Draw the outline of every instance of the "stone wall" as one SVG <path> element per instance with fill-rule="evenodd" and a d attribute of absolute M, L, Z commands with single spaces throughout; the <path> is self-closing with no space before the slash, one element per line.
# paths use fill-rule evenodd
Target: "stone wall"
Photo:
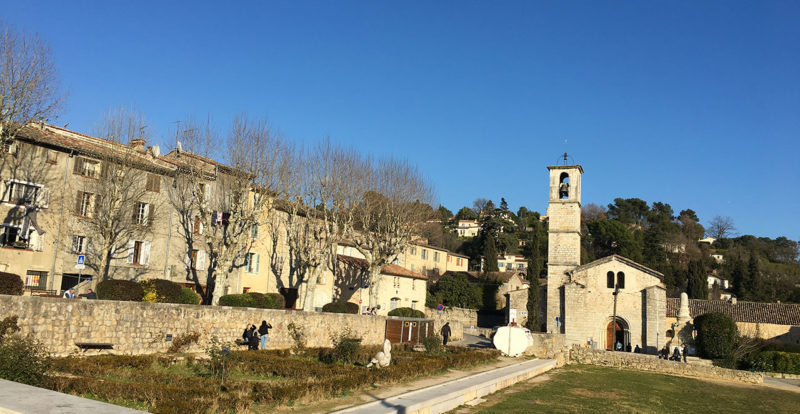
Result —
<path fill-rule="evenodd" d="M 168 333 L 174 337 L 194 331 L 201 333 L 200 343 L 187 350 L 202 351 L 213 336 L 225 341 L 232 342 L 241 336 L 246 324 L 251 323 L 259 324 L 264 319 L 274 327 L 270 332 L 269 348 L 290 349 L 294 344 L 289 335 L 287 324 L 292 323 L 303 328 L 307 338 L 307 347 L 331 346 L 331 337 L 348 328 L 367 345 L 381 345 L 385 335 L 386 317 L 370 316 L 245 308 L 217 307 L 194 305 L 160 304 L 95 300 L 71 300 L 30 296 L 14 296 L 0 295 L 0 318 L 16 314 L 19 318 L 19 325 L 23 334 L 31 333 L 44 343 L 45 347 L 59 357 L 79 352 L 75 343 L 85 342 L 98 343 L 113 343 L 115 354 L 146 354 L 166 351 L 172 343 L 165 340 Z"/>
<path fill-rule="evenodd" d="M 533 338 L 533 345 L 526 350 L 526 354 L 533 355 L 539 358 L 546 359 L 554 359 L 558 353 L 562 353 L 566 350 L 565 339 L 565 335 L 563 334 L 532 332 L 531 335 Z"/>
<path fill-rule="evenodd" d="M 575 346 L 570 351 L 570 363 L 576 363 L 589 364 L 625 368 L 643 371 L 650 371 L 673 375 L 699 378 L 742 382 L 756 384 L 763 384 L 763 375 L 756 373 L 722 368 L 713 366 L 690 364 L 660 359 L 656 356 L 623 352 L 617 352 L 598 350 Z"/>
<path fill-rule="evenodd" d="M 437 333 L 445 323 L 449 321 L 452 333 L 451 340 L 459 340 L 463 339 L 463 333 L 466 332 L 474 335 L 478 335 L 477 326 L 477 310 L 452 307 L 447 307 L 440 314 L 436 309 L 430 308 L 425 308 L 425 312 L 426 318 L 434 319 L 434 327 Z"/>

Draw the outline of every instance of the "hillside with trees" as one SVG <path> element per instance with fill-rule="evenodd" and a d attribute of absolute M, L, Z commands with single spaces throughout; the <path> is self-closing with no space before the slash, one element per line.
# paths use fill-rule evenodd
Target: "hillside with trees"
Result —
<path fill-rule="evenodd" d="M 740 300 L 752 301 L 800 303 L 800 264 L 798 260 L 798 242 L 782 237 L 774 239 L 737 234 L 733 218 L 718 216 L 709 219 L 705 227 L 693 209 L 685 209 L 677 212 L 666 202 L 649 202 L 636 198 L 617 198 L 608 205 L 587 204 L 582 207 L 582 243 L 581 262 L 586 263 L 613 254 L 624 256 L 663 273 L 668 296 L 675 297 L 685 290 L 691 298 L 719 298 L 720 286 L 708 287 L 707 276 L 713 276 L 732 283 L 728 290 Z M 446 208 L 440 208 L 442 222 L 437 245 L 470 256 L 470 269 L 480 269 L 481 258 L 499 254 L 523 254 L 528 261 L 531 275 L 545 276 L 547 272 L 547 220 L 540 220 L 540 214 L 521 206 L 516 213 L 510 211 L 504 198 L 497 207 L 491 200 L 478 198 L 471 208 L 464 206 L 454 215 Z M 454 233 L 459 220 L 479 220 L 480 232 L 476 238 L 457 238 Z M 484 270 L 493 272 L 496 260 L 486 261 Z M 705 236 L 716 239 L 712 243 L 699 241 Z"/>

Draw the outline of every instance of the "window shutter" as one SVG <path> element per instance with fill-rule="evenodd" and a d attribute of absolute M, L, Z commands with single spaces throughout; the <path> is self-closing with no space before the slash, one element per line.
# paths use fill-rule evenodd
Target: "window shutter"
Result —
<path fill-rule="evenodd" d="M 197 261 L 197 270 L 205 270 L 206 254 L 205 250 L 198 250 Z"/>
<path fill-rule="evenodd" d="M 259 272 L 259 268 L 260 256 L 259 254 L 255 254 L 255 273 L 257 273 Z"/>
<path fill-rule="evenodd" d="M 9 187 L 7 185 L 5 180 L 1 180 L 3 181 L 0 181 L 0 191 L 1 191 L 0 195 L 0 199 L 3 201 L 9 201 L 10 197 Z"/>
<path fill-rule="evenodd" d="M 133 241 L 129 241 L 127 245 L 127 258 L 126 260 L 127 264 L 133 264 L 133 255 L 135 246 L 135 242 Z"/>
<path fill-rule="evenodd" d="M 84 192 L 78 191 L 76 196 L 75 213 L 75 214 L 83 216 L 83 212 L 81 208 L 82 206 L 83 193 Z"/>
<path fill-rule="evenodd" d="M 202 220 L 199 223 L 199 227 L 198 232 L 201 236 L 203 234 L 204 226 Z"/>
<path fill-rule="evenodd" d="M 149 242 L 143 242 L 142 246 L 141 259 L 141 264 L 147 266 L 145 265 L 149 265 L 150 252 L 151 248 L 151 243 Z"/>
<path fill-rule="evenodd" d="M 83 159 L 80 157 L 76 157 L 75 160 L 73 173 L 76 174 L 81 175 L 83 172 Z"/>
<path fill-rule="evenodd" d="M 186 270 L 191 268 L 191 260 L 190 253 L 187 253 L 184 258 L 184 262 Z"/>
<path fill-rule="evenodd" d="M 189 233 L 194 233 L 194 221 L 196 221 L 192 218 L 190 218 L 189 225 Z"/>
<path fill-rule="evenodd" d="M 72 241 L 72 252 L 75 253 L 79 252 L 79 241 L 80 241 L 79 237 L 74 235 Z"/>
<path fill-rule="evenodd" d="M 91 198 L 92 203 L 93 201 L 94 212 L 94 216 L 92 217 L 99 217 L 99 216 L 101 212 L 101 208 L 102 200 L 100 196 L 96 195 L 92 195 Z"/>
<path fill-rule="evenodd" d="M 149 224 L 149 216 L 150 204 L 145 203 L 144 205 L 143 220 L 142 224 L 146 226 Z"/>

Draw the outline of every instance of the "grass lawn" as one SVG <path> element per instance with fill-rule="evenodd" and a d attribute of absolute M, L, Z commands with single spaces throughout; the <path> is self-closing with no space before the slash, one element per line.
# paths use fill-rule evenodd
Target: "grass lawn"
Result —
<path fill-rule="evenodd" d="M 542 412 L 571 413 L 578 412 L 713 413 L 726 412 L 749 413 L 800 413 L 800 393 L 771 389 L 763 386 L 712 382 L 652 373 L 586 365 L 572 365 L 547 373 L 549 380 L 535 379 L 489 396 L 488 401 L 475 407 L 455 410 L 459 413 L 519 413 Z"/>

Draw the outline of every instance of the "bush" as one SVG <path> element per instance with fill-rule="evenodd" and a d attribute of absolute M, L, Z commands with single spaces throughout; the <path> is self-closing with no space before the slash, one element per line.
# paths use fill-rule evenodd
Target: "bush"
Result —
<path fill-rule="evenodd" d="M 128 301 L 141 302 L 144 296 L 144 291 L 141 285 L 135 282 L 126 280 L 106 280 L 97 284 L 96 291 L 99 299 L 107 300 Z"/>
<path fill-rule="evenodd" d="M 11 295 L 22 295 L 24 288 L 24 284 L 20 276 L 12 273 L 0 272 L 0 294 Z"/>
<path fill-rule="evenodd" d="M 764 351 L 756 354 L 751 363 L 751 368 L 757 371 L 796 374 L 800 374 L 800 354 L 775 351 Z"/>
<path fill-rule="evenodd" d="M 464 273 L 454 273 L 452 274 L 446 274 L 440 278 L 438 282 L 431 288 L 432 293 L 442 299 L 442 303 L 447 306 L 459 307 L 473 309 L 479 309 L 482 305 L 482 301 L 480 289 L 472 284 Z"/>
<path fill-rule="evenodd" d="M 441 336 L 434 334 L 423 338 L 421 341 L 425 348 L 427 353 L 438 353 L 442 351 L 443 346 L 443 342 Z"/>
<path fill-rule="evenodd" d="M 327 363 L 342 362 L 342 363 L 351 364 L 355 363 L 360 349 L 362 339 L 355 337 L 349 330 L 345 330 L 337 336 L 335 334 L 332 339 L 333 347 L 330 351 L 324 349 L 320 351 L 320 361 Z"/>
<path fill-rule="evenodd" d="M 281 295 L 274 293 L 263 294 L 261 293 L 251 292 L 253 293 L 224 295 L 220 299 L 219 304 L 223 306 L 242 307 L 248 307 L 266 309 L 284 309 L 284 301 Z"/>
<path fill-rule="evenodd" d="M 406 307 L 402 307 L 389 311 L 388 316 L 408 317 L 417 318 L 425 318 L 424 312 L 410 308 Z"/>
<path fill-rule="evenodd" d="M 333 302 L 327 304 L 323 306 L 322 311 L 332 313 L 342 313 L 359 314 L 359 305 L 354 303 L 348 302 Z"/>
<path fill-rule="evenodd" d="M 732 351 L 737 331 L 735 322 L 727 315 L 720 313 L 708 313 L 694 318 L 694 324 L 697 331 L 696 344 L 701 357 L 712 359 L 720 359 L 728 357 Z"/>
<path fill-rule="evenodd" d="M 154 303 L 180 303 L 182 286 L 178 284 L 164 279 L 152 279 L 144 281 L 138 283 L 143 287 L 144 294 L 143 301 Z"/>
<path fill-rule="evenodd" d="M 180 295 L 178 299 L 177 303 L 182 304 L 189 304 L 196 305 L 200 303 L 201 299 L 197 293 L 193 289 L 186 287 L 182 287 Z"/>
<path fill-rule="evenodd" d="M 30 336 L 23 336 L 19 334 L 6 335 L 0 344 L 0 378 L 29 385 L 37 386 L 42 383 L 51 364 L 50 357 L 42 344 Z"/>
<path fill-rule="evenodd" d="M 17 325 L 18 317 L 17 315 L 13 315 L 3 319 L 0 323 L 0 344 L 4 337 L 8 335 L 12 334 L 20 330 L 19 326 Z"/>

